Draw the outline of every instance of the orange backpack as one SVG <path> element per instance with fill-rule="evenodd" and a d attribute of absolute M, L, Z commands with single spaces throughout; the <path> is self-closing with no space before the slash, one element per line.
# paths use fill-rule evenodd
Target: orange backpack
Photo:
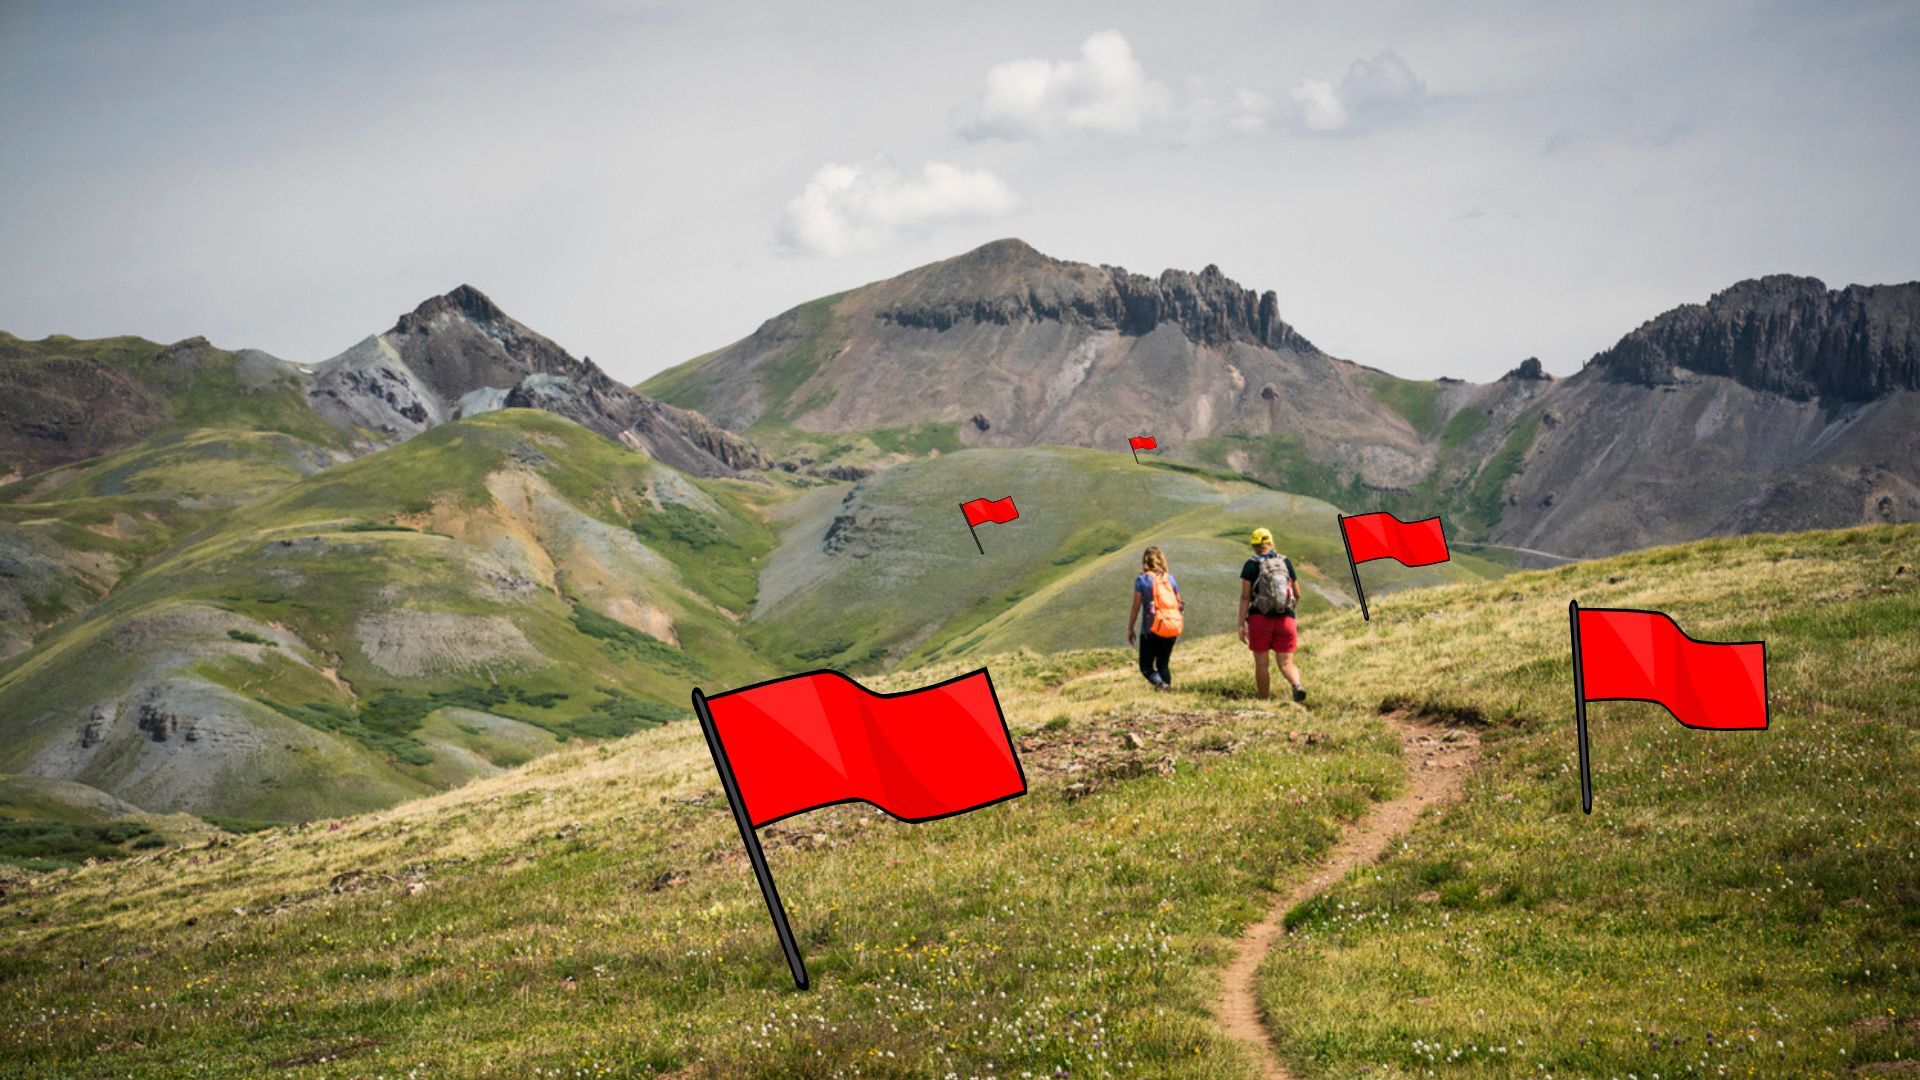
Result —
<path fill-rule="evenodd" d="M 1153 575 L 1153 617 L 1149 629 L 1152 634 L 1165 638 L 1179 637 L 1184 625 L 1184 616 L 1180 606 L 1181 602 L 1171 583 L 1169 575 L 1161 573 Z"/>

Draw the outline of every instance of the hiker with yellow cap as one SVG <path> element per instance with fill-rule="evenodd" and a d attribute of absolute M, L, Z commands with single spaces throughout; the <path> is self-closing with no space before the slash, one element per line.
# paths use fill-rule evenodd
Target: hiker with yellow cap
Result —
<path fill-rule="evenodd" d="M 1239 637 L 1254 653 L 1256 692 L 1261 700 L 1270 698 L 1269 652 L 1276 654 L 1281 672 L 1291 686 L 1294 702 L 1305 702 L 1306 692 L 1293 658 L 1298 642 L 1295 610 L 1299 594 L 1295 569 L 1290 559 L 1274 550 L 1272 533 L 1266 528 L 1255 528 L 1249 537 L 1253 553 L 1241 570 Z"/>

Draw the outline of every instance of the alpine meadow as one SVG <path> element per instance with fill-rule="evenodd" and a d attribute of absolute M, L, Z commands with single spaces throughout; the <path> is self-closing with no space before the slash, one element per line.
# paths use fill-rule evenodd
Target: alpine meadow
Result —
<path fill-rule="evenodd" d="M 0 1078 L 493 1077 L 1331 1080 L 1920 1078 L 1920 214 L 1920 13 L 1898 3 L 1651 5 L 1006 5 L 722 4 L 0 4 L 0 547 Z"/>

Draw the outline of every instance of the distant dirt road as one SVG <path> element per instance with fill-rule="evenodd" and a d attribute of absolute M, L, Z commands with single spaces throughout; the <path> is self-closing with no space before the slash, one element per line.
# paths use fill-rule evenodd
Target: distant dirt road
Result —
<path fill-rule="evenodd" d="M 1254 987 L 1255 973 L 1262 959 L 1284 936 L 1283 919 L 1289 910 L 1330 887 L 1351 869 L 1378 859 L 1393 840 L 1409 830 L 1422 810 L 1449 801 L 1460 793 L 1469 767 L 1479 759 L 1478 737 L 1470 731 L 1429 727 L 1399 713 L 1386 718 L 1399 733 L 1410 782 L 1408 791 L 1397 799 L 1376 805 L 1346 833 L 1311 876 L 1277 898 L 1265 919 L 1242 935 L 1224 975 L 1224 989 L 1213 1011 L 1224 1030 L 1249 1048 L 1267 1080 L 1295 1080 L 1278 1059 L 1269 1029 L 1262 1021 Z M 1285 1017 L 1274 1017 L 1275 1026 L 1284 1026 Z"/>
<path fill-rule="evenodd" d="M 1568 562 L 1583 561 L 1578 557 L 1574 557 L 1523 547 L 1489 543 L 1460 541 L 1456 541 L 1454 546 L 1468 547 L 1491 548 L 1521 553 Z"/>

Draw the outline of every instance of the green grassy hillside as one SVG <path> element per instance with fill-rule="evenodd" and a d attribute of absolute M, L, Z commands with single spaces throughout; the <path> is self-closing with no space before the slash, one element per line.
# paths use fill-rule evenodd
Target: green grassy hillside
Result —
<path fill-rule="evenodd" d="M 111 452 L 149 435 L 213 427 L 284 434 L 321 446 L 346 447 L 352 436 L 326 423 L 308 407 L 298 375 L 290 365 L 260 353 L 217 349 L 200 337 L 165 346 L 135 337 L 84 340 L 58 335 L 31 342 L 0 331 L 0 477 L 31 475 L 50 466 Z"/>
<path fill-rule="evenodd" d="M 752 600 L 752 562 L 772 541 L 736 484 L 694 482 L 553 415 L 515 409 L 440 428 L 393 449 L 323 471 L 230 511 L 120 584 L 108 597 L 0 671 L 0 770 L 72 777 L 145 808 L 288 821 L 388 804 L 525 761 L 574 736 L 615 736 L 682 714 L 688 680 L 745 681 L 767 670 L 736 640 L 734 611 Z M 112 458 L 59 488 L 63 524 L 79 518 L 92 500 L 128 498 Z M 193 477 L 234 460 L 195 455 Z"/>
<path fill-rule="evenodd" d="M 0 487 L 0 615 L 0 659 L 24 650 L 37 634 L 84 610 L 113 588 L 121 577 L 180 538 L 215 521 L 234 508 L 347 457 L 339 448 L 280 432 L 211 427 L 151 436 L 115 453 L 59 467 Z"/>
<path fill-rule="evenodd" d="M 801 664 L 865 669 L 881 664 L 1026 647 L 1043 651 L 1124 643 L 1130 592 L 1144 547 L 1166 546 L 1199 634 L 1231 628 L 1248 534 L 1255 525 L 1273 528 L 1279 549 L 1293 556 L 1306 584 L 1308 614 L 1351 600 L 1352 590 L 1330 504 L 1277 493 L 1226 476 L 1132 460 L 1129 455 L 1078 449 L 969 450 L 916 460 L 871 477 L 846 492 L 816 491 L 787 509 L 782 543 L 768 560 L 752 624 L 753 637 L 769 652 Z M 1459 554 L 1449 565 L 1419 570 L 1375 564 L 1363 570 L 1371 596 L 1410 586 L 1498 574 L 1500 567 Z M 966 527 L 959 501 L 1012 495 L 1021 515 L 1015 522 L 979 526 L 980 553 Z"/>
<path fill-rule="evenodd" d="M 1272 956 L 1261 984 L 1283 1053 L 1304 1076 L 1898 1075 L 1920 1051 L 1920 980 L 1911 963 L 1920 888 L 1915 839 L 1920 597 L 1913 568 L 1920 527 L 1705 542 L 1479 584 L 1396 593 L 1371 625 L 1347 614 L 1319 619 L 1303 654 L 1313 708 L 1245 702 L 1246 653 L 1228 637 L 1183 642 L 1174 662 L 1184 690 L 1150 695 L 1118 649 L 990 661 L 1033 790 L 1025 798 L 925 826 L 901 826 L 859 806 L 826 809 L 763 831 L 816 985 L 793 992 L 696 728 L 679 722 L 608 745 L 574 748 L 457 790 L 330 826 L 286 828 L 15 882 L 0 915 L 0 1067 L 17 1075 L 250 1075 L 267 1066 L 316 1075 L 998 1075 L 1255 1076 L 1256 1064 L 1213 1026 L 1209 1010 L 1233 938 L 1369 804 L 1406 786 L 1398 742 L 1380 718 L 1384 709 L 1479 728 L 1486 755 L 1461 804 L 1425 819 L 1385 859 L 1293 915 L 1298 934 Z M 1570 727 L 1565 603 L 1663 608 L 1697 637 L 1768 640 L 1774 727 L 1765 733 L 1687 732 L 1650 705 L 1595 705 L 1596 813 L 1579 814 Z M 963 668 L 961 661 L 888 677 L 895 690 Z M 1772 582 L 1811 583 L 1787 604 Z"/>

